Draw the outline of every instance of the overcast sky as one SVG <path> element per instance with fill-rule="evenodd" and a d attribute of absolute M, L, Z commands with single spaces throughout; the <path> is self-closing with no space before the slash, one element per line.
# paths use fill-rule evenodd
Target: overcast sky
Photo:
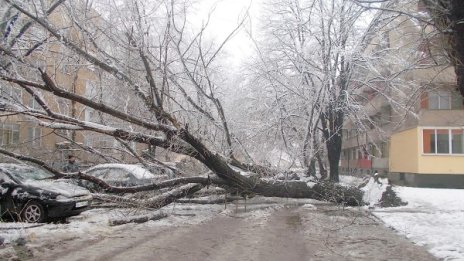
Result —
<path fill-rule="evenodd" d="M 248 9 L 249 11 L 251 22 L 249 20 L 225 47 L 225 51 L 233 54 L 232 60 L 236 65 L 245 57 L 251 53 L 252 43 L 249 37 L 248 33 L 251 29 L 251 26 L 256 26 L 259 13 L 259 4 L 260 0 L 199 0 L 199 5 L 194 18 L 195 22 L 199 26 L 206 21 L 210 11 L 214 9 L 208 29 L 207 36 L 216 38 L 216 43 L 222 42 L 238 24 L 245 15 Z"/>

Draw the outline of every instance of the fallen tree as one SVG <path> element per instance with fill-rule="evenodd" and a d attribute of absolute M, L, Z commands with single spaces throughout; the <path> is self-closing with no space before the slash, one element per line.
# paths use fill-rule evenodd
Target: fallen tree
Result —
<path fill-rule="evenodd" d="M 109 202 L 117 203 L 132 206 L 154 208 L 160 208 L 175 201 L 176 199 L 184 197 L 198 191 L 205 186 L 213 185 L 225 188 L 229 192 L 249 197 L 257 194 L 262 196 L 271 197 L 304 198 L 310 198 L 354 206 L 362 205 L 362 191 L 353 187 L 346 187 L 327 181 L 311 184 L 301 181 L 292 181 L 266 180 L 255 177 L 246 177 L 236 172 L 232 173 L 239 175 L 239 178 L 250 182 L 253 186 L 245 190 L 231 182 L 218 177 L 185 177 L 172 179 L 148 185 L 131 187 L 115 187 L 98 178 L 79 172 L 80 173 L 68 174 L 62 173 L 52 168 L 42 161 L 10 152 L 0 148 L 0 153 L 28 162 L 33 163 L 53 172 L 57 178 L 86 180 L 95 184 L 102 188 L 104 192 L 116 194 L 123 193 L 133 193 L 145 191 L 152 191 L 184 185 L 177 189 L 174 189 L 154 198 L 148 199 L 141 201 L 120 197 L 105 195 L 97 195 L 96 198 Z"/>
<path fill-rule="evenodd" d="M 113 138 L 120 142 L 144 144 L 153 148 L 162 148 L 168 151 L 188 156 L 200 162 L 214 173 L 216 177 L 183 177 L 145 186 L 123 188 L 110 186 L 102 180 L 82 173 L 66 174 L 52 168 L 39 159 L 0 149 L 4 155 L 36 164 L 54 173 L 57 178 L 83 179 L 95 183 L 108 193 L 132 193 L 170 188 L 170 190 L 153 198 L 138 202 L 128 199 L 121 200 L 121 204 L 141 204 L 153 208 L 160 208 L 211 184 L 226 188 L 230 192 L 249 198 L 256 194 L 269 197 L 311 198 L 352 205 L 362 205 L 362 192 L 324 181 L 315 185 L 300 181 L 278 181 L 263 179 L 262 176 L 271 176 L 280 171 L 254 163 L 241 162 L 233 149 L 232 137 L 221 101 L 216 95 L 216 85 L 211 75 L 212 64 L 223 45 L 213 52 L 206 51 L 198 41 L 203 31 L 192 40 L 187 41 L 184 30 L 176 19 L 183 16 L 171 15 L 178 12 L 175 5 L 168 6 L 168 13 L 160 47 L 156 50 L 165 55 L 158 59 L 153 50 L 143 44 L 154 39 L 148 37 L 143 28 L 135 28 L 115 32 L 119 36 L 105 35 L 107 44 L 135 59 L 128 61 L 117 53 L 109 54 L 91 33 L 105 21 L 82 21 L 71 12 L 71 24 L 66 26 L 73 28 L 80 37 L 73 37 L 46 16 L 33 11 L 34 6 L 11 0 L 5 0 L 9 7 L 27 21 L 34 23 L 34 27 L 43 31 L 47 37 L 55 39 L 65 52 L 58 54 L 69 59 L 77 59 L 76 78 L 91 65 L 100 76 L 110 83 L 106 90 L 122 86 L 113 97 L 127 96 L 132 98 L 131 103 L 122 107 L 115 101 L 104 97 L 106 93 L 100 93 L 100 100 L 78 92 L 74 89 L 59 84 L 58 77 L 49 67 L 37 65 L 37 57 L 48 50 L 35 47 L 24 54 L 12 45 L 2 45 L 1 50 L 8 62 L 0 72 L 0 79 L 6 84 L 19 88 L 29 95 L 34 104 L 38 104 L 39 109 L 29 106 L 24 100 L 12 99 L 2 100 L 2 111 L 8 114 L 22 115 L 53 132 L 71 132 L 70 141 L 76 144 L 75 133 L 89 133 Z M 84 109 L 97 112 L 101 119 L 92 121 L 84 120 L 75 113 L 77 104 Z M 69 114 L 61 113 L 54 100 L 72 104 L 74 112 Z M 218 141 L 211 138 L 201 130 L 211 128 L 224 136 Z M 230 165 L 258 174 L 246 177 Z M 127 145 L 126 152 L 139 160 L 144 159 Z M 91 12 L 78 5 L 72 7 L 76 11 Z M 137 8 L 133 17 L 144 18 Z M 23 32 L 24 43 L 28 41 L 28 34 Z M 56 9 L 66 14 L 67 9 Z M 108 201 L 112 198 L 100 196 Z M 225 147 L 220 153 L 216 150 Z M 193 45 L 197 51 L 192 52 Z M 38 54 L 32 58 L 31 53 Z"/>

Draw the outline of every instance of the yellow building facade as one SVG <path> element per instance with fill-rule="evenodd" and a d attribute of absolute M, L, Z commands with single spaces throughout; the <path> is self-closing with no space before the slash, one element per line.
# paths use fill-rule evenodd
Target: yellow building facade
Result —
<path fill-rule="evenodd" d="M 390 29 L 382 33 L 380 37 L 374 38 L 366 53 L 382 52 L 381 61 L 387 61 L 393 57 L 399 62 L 379 64 L 381 73 L 386 76 L 384 92 L 380 94 L 378 85 L 369 84 L 361 85 L 354 93 L 362 99 L 363 112 L 366 117 L 357 121 L 349 119 L 344 122 L 341 168 L 343 173 L 360 174 L 384 173 L 393 183 L 411 186 L 464 188 L 464 112 L 463 99 L 456 89 L 456 76 L 453 67 L 447 63 L 444 45 L 446 38 L 425 25 L 408 18 L 402 18 Z M 411 12 L 420 1 L 412 1 L 409 7 Z M 401 63 L 411 66 L 401 72 Z M 397 73 L 396 78 L 391 79 L 392 72 Z M 382 41 L 383 51 L 379 47 Z"/>

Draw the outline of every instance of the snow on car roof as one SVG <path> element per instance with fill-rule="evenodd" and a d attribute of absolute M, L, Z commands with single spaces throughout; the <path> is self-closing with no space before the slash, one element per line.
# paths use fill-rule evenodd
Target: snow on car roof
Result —
<path fill-rule="evenodd" d="M 90 168 L 85 172 L 90 171 L 95 169 L 116 168 L 123 169 L 133 174 L 136 178 L 141 179 L 149 179 L 156 178 L 156 176 L 152 173 L 141 166 L 140 165 L 132 164 L 109 163 L 105 164 L 100 164 Z"/>

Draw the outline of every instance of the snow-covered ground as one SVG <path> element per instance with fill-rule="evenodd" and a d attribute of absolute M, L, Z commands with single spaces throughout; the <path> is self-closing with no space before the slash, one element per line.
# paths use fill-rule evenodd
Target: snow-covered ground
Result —
<path fill-rule="evenodd" d="M 439 258 L 446 260 L 464 260 L 464 190 L 454 189 L 439 189 L 423 188 L 397 187 L 394 189 L 403 200 L 408 202 L 408 205 L 402 207 L 374 209 L 373 213 L 391 227 L 417 244 L 425 246 L 432 254 Z"/>
<path fill-rule="evenodd" d="M 426 247 L 430 253 L 439 258 L 445 260 L 464 260 L 464 189 L 443 189 L 421 188 L 403 187 L 397 186 L 393 189 L 403 201 L 408 202 L 406 206 L 390 208 L 380 208 L 376 206 L 387 184 L 387 179 L 380 179 L 382 184 L 376 183 L 372 177 L 363 189 L 365 191 L 364 200 L 369 203 L 372 213 L 379 218 L 387 225 L 417 244 Z M 343 183 L 354 185 L 361 180 L 357 178 L 345 176 L 341 179 Z"/>
<path fill-rule="evenodd" d="M 52 242 L 85 236 L 86 240 L 90 240 L 105 236 L 111 235 L 119 230 L 128 229 L 132 226 L 137 226 L 137 224 L 131 223 L 118 226 L 109 226 L 110 220 L 117 220 L 126 219 L 129 217 L 152 213 L 146 210 L 140 209 L 114 209 L 99 208 L 86 211 L 77 216 L 68 218 L 67 224 L 55 224 L 51 223 L 43 224 L 35 224 L 16 222 L 0 222 L 0 237 L 4 239 L 4 243 L 12 243 L 21 238 L 25 240 L 28 244 L 36 245 L 41 245 L 47 242 Z M 188 224 L 197 224 L 209 219 L 225 211 L 223 205 L 207 205 L 185 204 L 172 204 L 160 210 L 164 213 L 168 214 L 168 217 L 157 221 L 150 221 L 145 223 L 146 226 L 174 226 Z"/>
<path fill-rule="evenodd" d="M 423 246 L 438 258 L 446 260 L 464 260 L 464 190 L 397 187 L 393 188 L 403 200 L 409 202 L 406 206 L 391 208 L 380 208 L 376 206 L 380 197 L 386 186 L 386 180 L 380 179 L 381 185 L 371 178 L 364 189 L 366 193 L 364 199 L 370 203 L 369 207 L 373 214 L 383 221 L 386 225 L 391 227 L 417 244 Z M 0 223 L 0 235 L 8 244 L 22 237 L 28 244 L 36 248 L 51 242 L 57 242 L 80 238 L 91 240 L 109 236 L 121 230 L 138 228 L 161 229 L 165 227 L 178 226 L 188 224 L 199 224 L 210 220 L 219 215 L 230 215 L 237 206 L 231 203 L 226 210 L 223 205 L 171 204 L 161 210 L 169 216 L 159 221 L 151 221 L 140 225 L 132 224 L 117 226 L 108 226 L 109 220 L 114 219 L 123 219 L 128 216 L 144 214 L 145 210 L 123 209 L 94 209 L 84 212 L 78 216 L 69 218 L 69 224 L 42 224 L 38 225 L 23 223 Z M 297 205 L 310 206 L 304 204 L 312 201 L 267 198 L 262 200 L 266 205 L 273 204 L 288 204 L 293 203 Z M 341 181 L 345 184 L 355 186 L 361 183 L 363 179 L 351 177 L 342 176 Z M 263 214 L 258 211 L 249 213 L 258 214 Z M 0 257 L 3 251 L 8 249 L 0 249 Z M 251 204 L 250 209 L 255 208 Z"/>

